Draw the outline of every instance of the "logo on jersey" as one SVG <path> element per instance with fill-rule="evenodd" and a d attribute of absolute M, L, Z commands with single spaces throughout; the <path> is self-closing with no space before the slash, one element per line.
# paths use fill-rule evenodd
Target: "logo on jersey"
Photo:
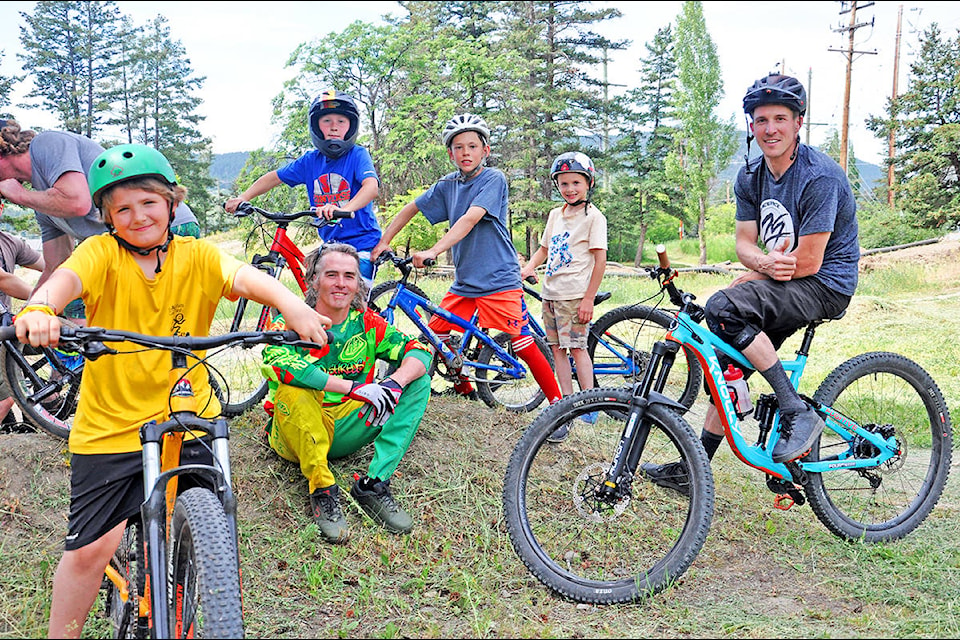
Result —
<path fill-rule="evenodd" d="M 351 199 L 351 189 L 349 181 L 342 176 L 336 173 L 325 173 L 314 180 L 313 201 L 313 206 L 317 207 L 329 204 L 337 205 L 341 202 L 345 202 Z"/>
<path fill-rule="evenodd" d="M 783 205 L 778 201 L 771 198 L 762 202 L 760 208 L 760 224 L 759 235 L 764 244 L 767 251 L 779 250 L 784 253 L 788 253 L 796 248 L 796 231 L 793 218 Z M 786 246 L 781 246 L 784 240 L 788 240 Z"/>

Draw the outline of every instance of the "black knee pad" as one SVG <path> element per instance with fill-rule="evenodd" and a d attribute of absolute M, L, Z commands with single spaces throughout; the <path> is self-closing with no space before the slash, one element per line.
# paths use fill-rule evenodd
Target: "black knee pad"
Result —
<path fill-rule="evenodd" d="M 705 306 L 705 320 L 708 327 L 712 332 L 736 349 L 741 351 L 748 346 L 760 332 L 760 328 L 752 325 L 744 320 L 736 308 L 722 290 L 712 295 L 708 300 Z"/>

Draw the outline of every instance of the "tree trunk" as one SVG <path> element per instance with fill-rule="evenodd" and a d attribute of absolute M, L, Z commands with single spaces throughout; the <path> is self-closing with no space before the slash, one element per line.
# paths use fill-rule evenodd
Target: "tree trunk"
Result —
<path fill-rule="evenodd" d="M 698 225 L 698 231 L 700 251 L 700 259 L 699 264 L 704 266 L 707 262 L 707 252 L 705 232 L 706 204 L 705 198 L 701 196 L 699 199 L 699 207 L 700 211 Z"/>
<path fill-rule="evenodd" d="M 640 225 L 640 231 L 634 263 L 634 267 L 641 268 L 643 257 L 643 249 L 648 225 L 644 223 Z"/>

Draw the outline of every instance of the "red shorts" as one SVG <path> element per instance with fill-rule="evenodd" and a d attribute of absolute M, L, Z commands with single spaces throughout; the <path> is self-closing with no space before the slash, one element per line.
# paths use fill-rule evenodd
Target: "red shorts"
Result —
<path fill-rule="evenodd" d="M 523 293 L 521 289 L 515 289 L 476 298 L 469 298 L 450 293 L 445 295 L 439 306 L 468 321 L 472 318 L 475 311 L 479 311 L 477 323 L 478 327 L 502 331 L 512 336 L 520 335 L 526 325 L 524 316 Z M 448 333 L 452 330 L 460 331 L 460 328 L 434 315 L 429 324 L 430 329 L 439 334 Z"/>

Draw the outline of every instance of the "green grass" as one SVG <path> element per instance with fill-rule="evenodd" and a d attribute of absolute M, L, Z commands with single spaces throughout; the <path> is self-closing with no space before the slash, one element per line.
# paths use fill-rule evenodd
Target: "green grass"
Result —
<path fill-rule="evenodd" d="M 409 536 L 392 536 L 371 523 L 347 496 L 344 503 L 353 537 L 348 546 L 325 545 L 309 516 L 307 486 L 296 465 L 277 458 L 259 438 L 264 416 L 255 410 L 233 421 L 234 476 L 240 505 L 241 561 L 247 634 L 251 637 L 439 638 L 444 637 L 854 637 L 960 637 L 960 536 L 960 490 L 955 476 L 929 519 L 903 541 L 874 545 L 843 542 L 827 531 L 807 506 L 778 510 L 761 474 L 738 462 L 724 444 L 713 463 L 718 498 L 711 532 L 697 560 L 678 583 L 641 605 L 589 606 L 558 599 L 529 574 L 513 551 L 503 523 L 501 492 L 506 463 L 513 446 L 534 415 L 507 414 L 459 399 L 434 398 L 392 485 L 399 502 L 414 515 L 418 525 Z M 894 269 L 876 269 L 863 275 L 861 288 L 845 318 L 819 328 L 801 390 L 811 394 L 830 370 L 857 353 L 879 350 L 895 351 L 915 359 L 933 375 L 952 409 L 960 399 L 960 350 L 953 341 L 960 332 L 960 315 L 956 311 L 960 282 L 949 270 L 901 263 Z M 0 638 L 45 636 L 51 578 L 61 552 L 67 505 L 67 474 L 62 443 L 40 434 L 0 437 L 0 628 Z M 645 277 L 610 276 L 603 285 L 615 298 L 598 309 L 598 313 L 650 296 L 653 284 Z M 723 275 L 682 273 L 679 282 L 702 302 L 732 279 Z M 365 470 L 370 450 L 332 464 L 339 481 L 347 489 L 353 472 Z M 417 283 L 437 301 L 449 285 L 449 279 L 422 276 Z M 87 625 L 85 637 L 106 637 L 107 625 L 96 613 Z M 698 432 L 704 408 L 701 400 L 688 417 Z M 795 350 L 798 338 L 783 346 L 785 355 Z M 384 268 L 380 280 L 396 278 Z M 750 379 L 755 394 L 763 383 Z"/>

